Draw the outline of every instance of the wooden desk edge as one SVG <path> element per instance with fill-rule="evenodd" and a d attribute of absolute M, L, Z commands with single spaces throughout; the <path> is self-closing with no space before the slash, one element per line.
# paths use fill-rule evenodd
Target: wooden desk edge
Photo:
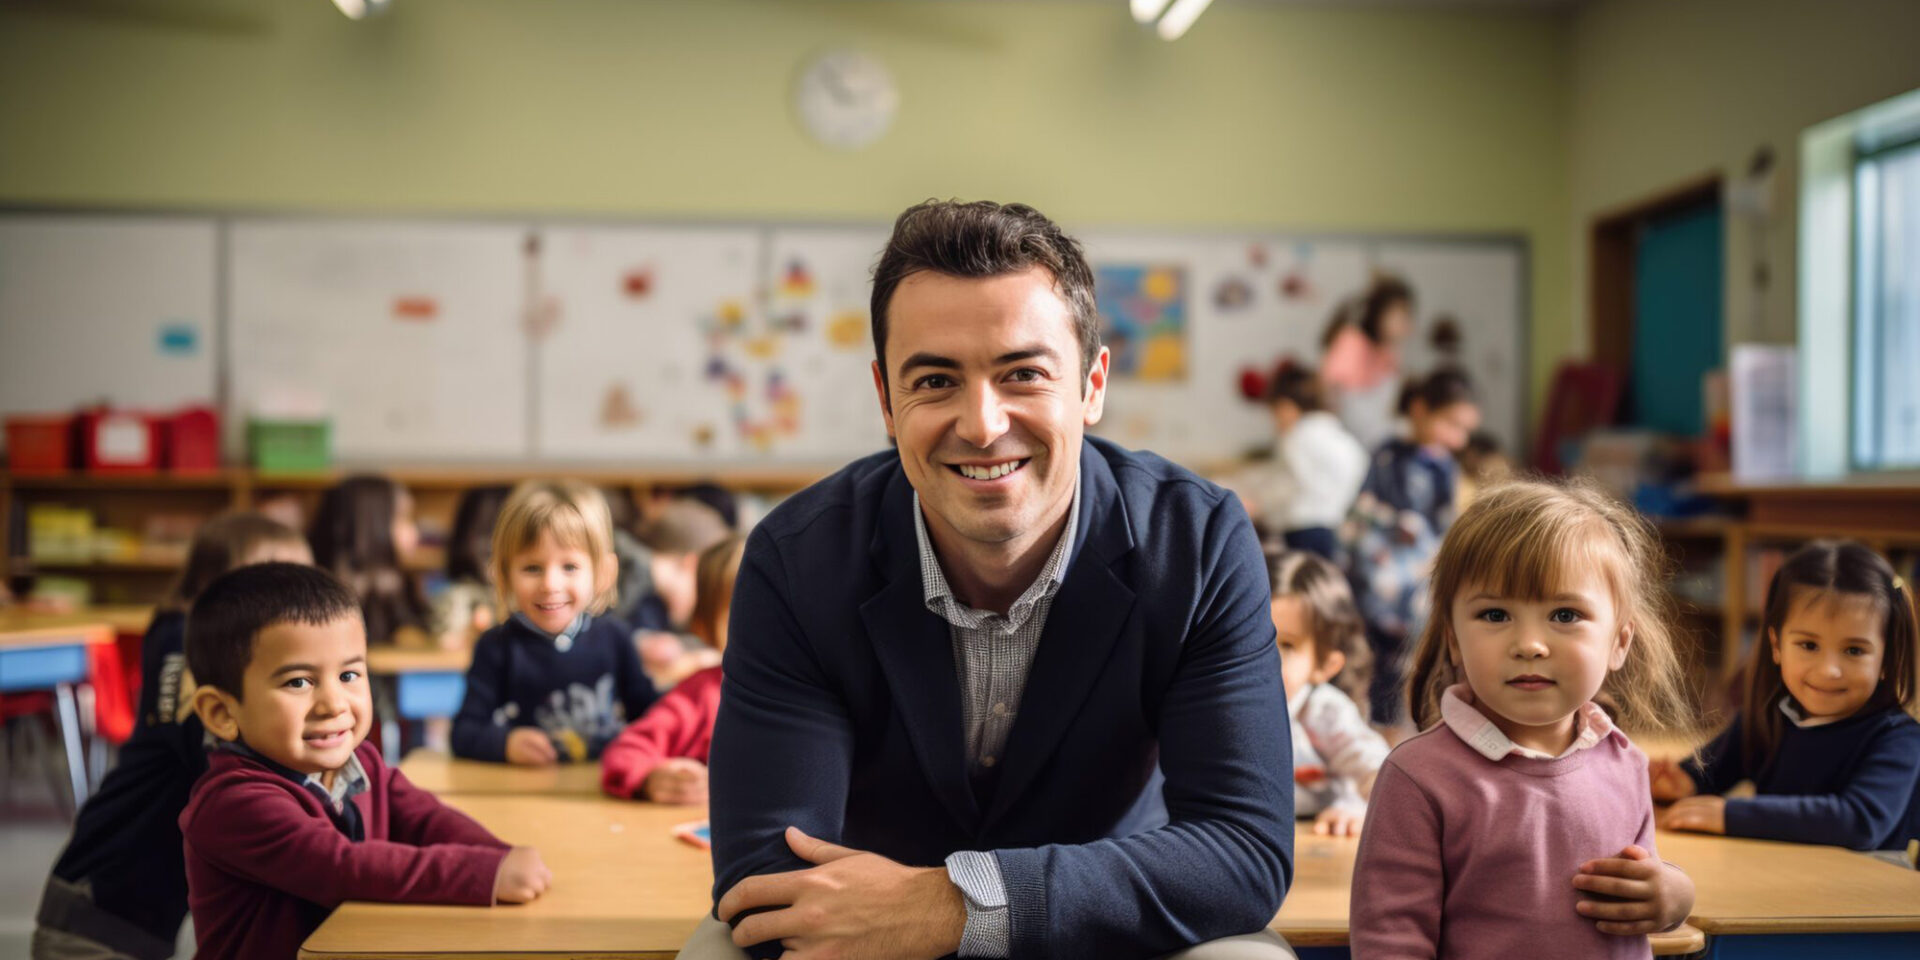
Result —
<path fill-rule="evenodd" d="M 1804 934 L 1920 933 L 1920 914 L 1914 915 L 1818 917 L 1773 917 L 1721 920 L 1693 917 L 1688 922 L 1710 936 Z"/>
<path fill-rule="evenodd" d="M 1294 925 L 1275 923 L 1271 929 L 1285 938 L 1290 946 L 1297 948 L 1347 947 L 1350 940 L 1349 927 L 1318 924 Z M 1706 945 L 1706 933 L 1688 923 L 1674 930 L 1649 936 L 1655 956 L 1671 956 L 1691 954 L 1704 950 Z"/>
<path fill-rule="evenodd" d="M 0 632 L 0 650 L 14 650 L 56 646 L 108 644 L 115 642 L 117 633 L 109 623 L 79 623 L 67 625 Z"/>

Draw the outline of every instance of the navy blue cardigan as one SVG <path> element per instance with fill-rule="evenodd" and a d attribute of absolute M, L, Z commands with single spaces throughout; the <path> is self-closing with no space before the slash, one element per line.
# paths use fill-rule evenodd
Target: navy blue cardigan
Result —
<path fill-rule="evenodd" d="M 715 898 L 747 876 L 805 868 L 781 836 L 785 826 L 911 865 L 936 866 L 955 850 L 994 851 L 1009 895 L 1012 957 L 1149 957 L 1217 938 L 1266 928 L 1291 882 L 1293 813 L 1289 730 L 1260 546 L 1236 498 L 1160 458 L 1088 437 L 1081 452 L 1081 524 L 1065 579 L 1052 605 L 993 792 L 978 800 L 968 781 L 954 653 L 947 624 L 925 607 L 909 485 L 892 450 L 862 459 L 780 505 L 751 535 L 736 584 L 711 766 Z"/>
<path fill-rule="evenodd" d="M 1800 728 L 1782 718 L 1783 739 L 1774 756 L 1760 770 L 1749 770 L 1743 758 L 1741 716 L 1684 766 L 1701 793 L 1720 794 L 1747 778 L 1755 782 L 1756 796 L 1726 801 L 1725 830 L 1731 836 L 1844 846 L 1859 850 L 1904 849 L 1910 839 L 1920 838 L 1920 724 L 1896 707 L 1862 712 L 1836 723 Z"/>

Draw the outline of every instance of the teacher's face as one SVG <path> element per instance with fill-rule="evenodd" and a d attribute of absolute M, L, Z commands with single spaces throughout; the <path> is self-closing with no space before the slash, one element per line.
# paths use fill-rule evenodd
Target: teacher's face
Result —
<path fill-rule="evenodd" d="M 906 475 L 919 494 L 929 525 L 971 541 L 997 544 L 1039 534 L 1064 513 L 1070 501 L 1084 429 L 1102 416 L 1109 355 L 1103 347 L 1085 380 L 1070 308 L 1056 291 L 1049 271 L 1036 267 L 1023 272 L 985 278 L 961 278 L 926 270 L 902 280 L 889 302 L 884 378 L 878 360 L 873 371 L 889 435 L 895 439 Z"/>

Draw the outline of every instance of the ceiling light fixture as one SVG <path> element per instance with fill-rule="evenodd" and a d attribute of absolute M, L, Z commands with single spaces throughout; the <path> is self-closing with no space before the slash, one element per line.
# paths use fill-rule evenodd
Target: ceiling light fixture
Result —
<path fill-rule="evenodd" d="M 391 0 L 333 0 L 334 5 L 348 18 L 356 21 L 385 13 L 390 6 Z"/>
<path fill-rule="evenodd" d="M 1154 22 L 1166 8 L 1171 0 L 1130 0 L 1130 9 L 1133 17 L 1139 24 L 1149 24 Z"/>
<path fill-rule="evenodd" d="M 1163 40 L 1171 42 L 1178 39 L 1186 33 L 1193 23 L 1210 6 L 1211 0 L 1174 0 L 1170 8 L 1157 24 L 1156 31 Z M 1140 4 L 1136 1 L 1134 9 L 1138 10 Z"/>

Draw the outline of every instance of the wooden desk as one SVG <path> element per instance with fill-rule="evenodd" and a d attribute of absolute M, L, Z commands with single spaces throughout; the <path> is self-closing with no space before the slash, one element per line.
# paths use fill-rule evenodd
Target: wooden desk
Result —
<path fill-rule="evenodd" d="M 710 907 L 711 868 L 708 854 L 671 838 L 671 827 L 700 817 L 702 811 L 596 798 L 484 796 L 467 795 L 450 800 L 507 841 L 536 845 L 556 875 L 553 891 L 531 905 L 492 908 L 408 906 L 354 903 L 341 907 L 307 941 L 300 955 L 308 960 L 361 960 L 371 956 L 428 955 L 441 958 L 584 957 L 642 960 L 673 957 Z M 1274 925 L 1305 957 L 1345 955 L 1350 884 L 1357 841 L 1316 837 L 1307 824 L 1296 830 L 1297 881 Z M 1704 945 L 1700 932 L 1689 927 L 1655 939 L 1656 955 L 1696 952 Z"/>
<path fill-rule="evenodd" d="M 55 692 L 56 723 L 66 757 L 71 797 L 75 811 L 86 801 L 92 781 L 89 772 L 96 768 L 104 769 L 104 755 L 92 741 L 102 760 L 89 764 L 83 735 L 91 739 L 92 716 L 85 716 L 75 694 L 75 685 L 84 685 L 90 677 L 88 646 L 113 643 L 117 635 L 110 624 L 83 611 L 71 614 L 46 614 L 10 609 L 0 611 L 0 693 L 45 690 Z"/>
<path fill-rule="evenodd" d="M 409 752 L 399 769 L 417 786 L 446 798 L 455 796 L 457 804 L 472 796 L 495 796 L 499 795 L 592 797 L 600 794 L 600 766 L 596 763 L 563 764 L 547 767 L 530 767 L 457 759 L 438 751 L 423 748 Z M 675 822 L 699 818 L 697 812 Z"/>
<path fill-rule="evenodd" d="M 307 941 L 300 955 L 311 960 L 359 960 L 373 956 L 430 955 L 438 958 L 585 957 L 643 960 L 673 957 L 711 906 L 710 855 L 671 836 L 673 826 L 703 817 L 704 810 L 598 798 L 463 796 L 452 801 L 508 842 L 535 845 L 555 874 L 553 890 L 532 904 L 487 908 L 348 903 L 336 911 Z"/>
<path fill-rule="evenodd" d="M 1657 840 L 1662 857 L 1686 869 L 1696 884 L 1696 905 L 1689 921 L 1711 937 L 1713 957 L 1809 956 L 1819 953 L 1857 957 L 1920 957 L 1920 873 L 1837 848 L 1662 831 Z M 1810 953 L 1793 945 L 1815 934 L 1826 945 Z"/>
<path fill-rule="evenodd" d="M 1351 884 L 1359 840 L 1314 835 L 1310 822 L 1302 821 L 1295 826 L 1295 882 L 1272 925 L 1305 960 L 1347 957 Z M 1706 939 L 1702 931 L 1691 926 L 1651 937 L 1655 956 L 1681 955 L 1703 951 Z"/>

